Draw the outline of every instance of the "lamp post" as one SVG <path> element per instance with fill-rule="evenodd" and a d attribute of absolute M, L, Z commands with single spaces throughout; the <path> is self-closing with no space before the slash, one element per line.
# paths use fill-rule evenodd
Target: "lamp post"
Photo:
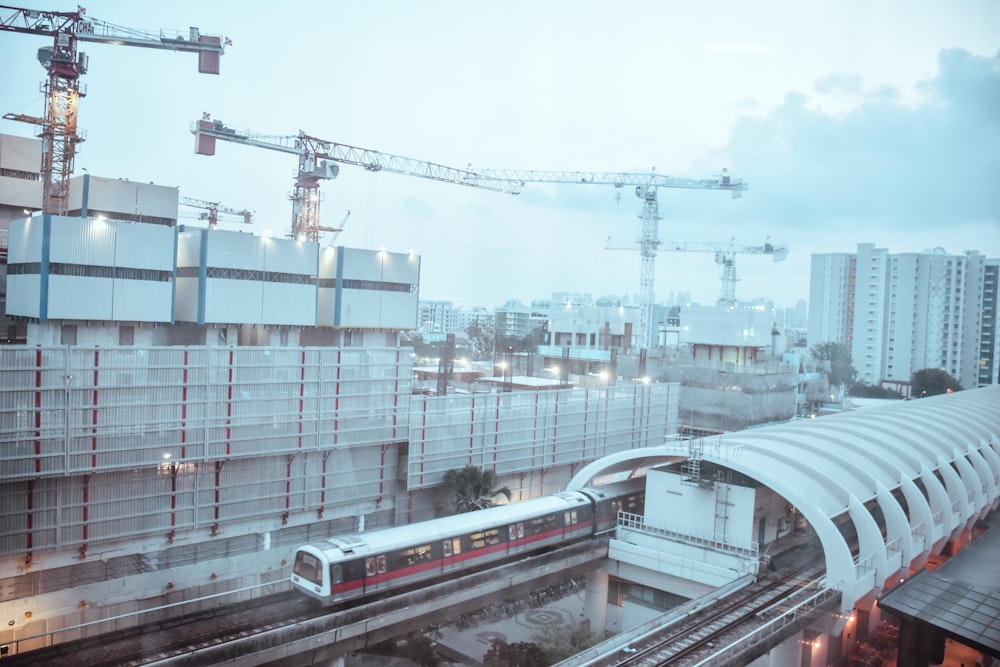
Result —
<path fill-rule="evenodd" d="M 505 390 L 508 392 L 512 391 L 513 365 L 513 350 L 512 346 L 507 346 L 507 356 L 508 358 L 505 363 L 505 371 L 504 378 Z"/>

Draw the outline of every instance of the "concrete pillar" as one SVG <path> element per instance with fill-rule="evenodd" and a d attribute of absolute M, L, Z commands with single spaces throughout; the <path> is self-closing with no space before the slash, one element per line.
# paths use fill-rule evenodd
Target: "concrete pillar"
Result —
<path fill-rule="evenodd" d="M 589 620 L 591 632 L 603 633 L 606 629 L 607 616 L 608 576 L 606 571 L 599 569 L 589 572 L 587 576 L 584 606 L 584 616 Z"/>
<path fill-rule="evenodd" d="M 926 637 L 922 628 L 915 622 L 904 619 L 900 621 L 900 631 L 898 641 L 898 653 L 897 664 L 915 667 L 928 667 L 930 663 L 927 647 Z"/>
<path fill-rule="evenodd" d="M 801 664 L 803 652 L 803 632 L 799 631 L 778 645 L 771 649 L 766 655 L 767 661 L 763 665 L 778 667 L 793 665 L 797 666 Z"/>

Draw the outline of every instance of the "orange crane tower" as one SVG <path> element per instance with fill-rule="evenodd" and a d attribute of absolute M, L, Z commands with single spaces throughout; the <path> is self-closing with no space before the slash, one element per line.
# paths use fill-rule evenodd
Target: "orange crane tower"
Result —
<path fill-rule="evenodd" d="M 217 139 L 297 155 L 299 163 L 292 197 L 293 213 L 290 237 L 317 242 L 321 232 L 339 232 L 343 229 L 321 226 L 320 219 L 319 181 L 337 178 L 340 163 L 361 166 L 370 171 L 384 171 L 519 195 L 520 184 L 438 164 L 333 142 L 308 135 L 300 131 L 298 135 L 266 135 L 227 125 L 205 113 L 202 119 L 191 124 L 191 132 L 196 136 L 195 153 L 202 155 L 214 155 Z"/>
<path fill-rule="evenodd" d="M 172 30 L 155 33 L 132 29 L 85 17 L 85 9 L 79 6 L 76 12 L 55 12 L 0 5 L 0 31 L 49 36 L 53 38 L 52 46 L 39 48 L 38 60 L 48 72 L 48 79 L 44 86 L 46 97 L 45 116 L 40 118 L 21 114 L 7 113 L 4 118 L 38 125 L 42 128 L 39 135 L 43 142 L 41 173 L 43 180 L 43 195 L 42 208 L 43 212 L 66 215 L 68 203 L 69 178 L 72 173 L 77 144 L 83 140 L 77 134 L 78 102 L 85 95 L 80 86 L 80 78 L 88 69 L 88 56 L 78 49 L 78 42 L 93 42 L 199 53 L 198 68 L 201 73 L 219 74 L 219 58 L 230 41 L 218 36 L 201 35 L 197 28 L 191 27 L 185 35 Z"/>

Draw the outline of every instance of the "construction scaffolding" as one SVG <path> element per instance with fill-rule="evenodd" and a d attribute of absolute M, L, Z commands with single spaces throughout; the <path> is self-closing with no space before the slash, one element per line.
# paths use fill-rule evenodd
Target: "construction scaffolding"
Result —
<path fill-rule="evenodd" d="M 383 497 L 395 494 L 395 444 L 406 440 L 410 390 L 410 358 L 399 349 L 345 348 L 178 347 L 148 348 L 9 347 L 0 350 L 0 508 L 8 519 L 0 536 L 0 555 L 23 553 L 30 563 L 32 552 L 78 549 L 82 556 L 93 544 L 162 537 L 171 543 L 177 534 L 201 531 L 214 537 L 230 526 L 257 521 L 282 526 L 294 516 L 299 522 L 350 513 L 351 507 L 378 507 Z"/>
<path fill-rule="evenodd" d="M 414 398 L 411 413 L 407 487 L 411 490 L 440 485 L 445 471 L 469 465 L 495 470 L 501 479 L 541 469 L 574 468 L 612 453 L 662 444 L 666 436 L 677 432 L 678 386 L 671 384 L 636 384 L 536 392 L 511 392 Z"/>

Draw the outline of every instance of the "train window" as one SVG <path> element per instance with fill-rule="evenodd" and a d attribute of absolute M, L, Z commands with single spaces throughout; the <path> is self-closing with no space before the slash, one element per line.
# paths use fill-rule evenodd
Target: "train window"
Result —
<path fill-rule="evenodd" d="M 407 549 L 402 552 L 402 560 L 405 565 L 411 565 L 422 562 L 427 561 L 431 559 L 431 549 L 430 545 L 424 545 Z"/>
<path fill-rule="evenodd" d="M 520 522 L 517 525 L 517 535 L 519 539 L 524 537 L 524 524 Z"/>
<path fill-rule="evenodd" d="M 343 579 L 342 568 L 340 564 L 336 564 L 331 567 L 331 578 L 333 583 L 342 583 Z"/>
<path fill-rule="evenodd" d="M 296 555 L 295 561 L 293 567 L 293 573 L 315 584 L 322 584 L 322 571 L 319 560 L 314 556 L 300 550 Z"/>
<path fill-rule="evenodd" d="M 445 540 L 443 543 L 443 552 L 445 557 L 448 557 L 452 555 L 452 544 L 451 540 Z"/>
<path fill-rule="evenodd" d="M 575 510 L 571 511 L 564 511 L 564 526 L 568 526 L 573 525 L 577 523 L 577 514 Z"/>
<path fill-rule="evenodd" d="M 531 534 L 537 534 L 551 530 L 556 527 L 556 514 L 550 514 L 545 516 L 535 518 L 531 520 Z"/>
<path fill-rule="evenodd" d="M 377 573 L 381 574 L 386 572 L 386 555 L 379 555 L 377 558 Z"/>
<path fill-rule="evenodd" d="M 517 539 L 517 532 L 516 525 L 510 525 L 508 528 L 508 540 L 513 541 Z"/>
<path fill-rule="evenodd" d="M 457 555 L 462 553 L 461 542 L 460 538 L 454 538 L 452 541 L 452 550 L 453 554 Z"/>
<path fill-rule="evenodd" d="M 366 558 L 366 576 L 375 576 L 375 558 Z"/>
<path fill-rule="evenodd" d="M 578 511 L 574 510 L 571 513 L 571 518 L 574 525 L 579 522 L 578 521 L 578 517 L 577 512 Z"/>
<path fill-rule="evenodd" d="M 494 528 L 483 531 L 474 533 L 470 535 L 471 545 L 472 549 L 476 549 L 498 544 L 500 540 L 499 529 Z"/>

